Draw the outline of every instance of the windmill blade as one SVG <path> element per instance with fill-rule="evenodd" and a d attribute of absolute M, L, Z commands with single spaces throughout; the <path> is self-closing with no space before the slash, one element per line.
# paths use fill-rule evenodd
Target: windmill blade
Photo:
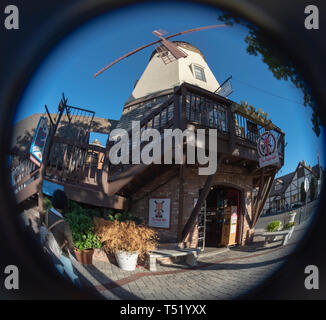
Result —
<path fill-rule="evenodd" d="M 94 74 L 94 78 L 95 78 L 109 68 L 120 61 L 144 49 L 155 44 L 162 42 L 162 40 L 161 39 L 152 42 L 146 45 L 144 45 L 126 54 L 115 60 L 105 67 L 100 70 L 96 73 Z M 203 27 L 195 28 L 184 31 L 168 36 L 164 38 L 166 40 L 171 38 L 177 36 L 190 33 L 193 32 L 210 29 L 222 27 L 227 27 L 227 25 L 223 24 L 221 25 L 214 25 Z"/>
<path fill-rule="evenodd" d="M 94 78 L 95 78 L 100 74 L 102 73 L 109 68 L 120 61 L 136 53 L 137 52 L 142 50 L 148 47 L 158 43 L 162 41 L 161 40 L 157 40 L 157 41 L 152 42 L 146 45 L 144 45 L 124 55 L 112 62 L 108 65 L 100 70 L 96 73 L 94 74 Z"/>
<path fill-rule="evenodd" d="M 162 45 L 169 51 L 170 51 L 173 56 L 177 59 L 184 57 L 187 57 L 187 54 L 178 48 L 177 45 L 164 38 L 161 33 L 155 30 L 153 32 L 154 35 L 158 36 L 161 40 Z"/>
<path fill-rule="evenodd" d="M 216 28 L 223 27 L 228 27 L 228 25 L 224 24 L 220 25 L 214 25 L 202 27 L 195 28 L 184 31 L 174 34 L 170 36 L 165 37 L 165 39 L 169 39 L 169 38 L 177 36 L 194 32 L 205 30 Z"/>

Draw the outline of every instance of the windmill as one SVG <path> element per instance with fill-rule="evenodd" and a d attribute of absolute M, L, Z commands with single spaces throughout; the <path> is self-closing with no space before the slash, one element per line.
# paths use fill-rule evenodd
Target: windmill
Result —
<path fill-rule="evenodd" d="M 162 59 L 165 64 L 173 61 L 174 60 L 187 57 L 187 54 L 183 50 L 179 49 L 175 43 L 169 41 L 169 39 L 177 36 L 194 32 L 215 28 L 226 27 L 227 25 L 224 24 L 220 25 L 212 25 L 203 27 L 195 28 L 180 32 L 164 37 L 163 36 L 167 33 L 163 30 L 154 30 L 153 34 L 157 36 L 160 39 L 147 44 L 142 46 L 126 54 L 115 60 L 105 67 L 100 70 L 96 73 L 95 72 L 94 78 L 95 78 L 106 70 L 120 61 L 152 45 L 156 46 L 156 50 Z M 174 59 L 167 58 L 169 52 Z"/>

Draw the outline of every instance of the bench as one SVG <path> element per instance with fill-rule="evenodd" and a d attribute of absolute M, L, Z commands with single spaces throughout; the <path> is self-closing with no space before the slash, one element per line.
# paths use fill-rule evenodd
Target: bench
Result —
<path fill-rule="evenodd" d="M 197 264 L 197 260 L 200 249 L 190 248 L 188 249 L 158 249 L 153 251 L 149 253 L 149 270 L 151 271 L 155 271 L 157 270 L 156 265 L 156 259 L 159 258 L 172 257 L 186 256 L 186 263 L 191 266 L 196 266 Z"/>
<path fill-rule="evenodd" d="M 261 234 L 257 234 L 257 236 L 260 236 L 265 237 L 264 246 L 268 245 L 266 244 L 275 241 L 276 237 L 281 237 L 282 239 L 282 246 L 286 245 L 288 241 L 291 237 L 294 230 L 294 226 L 290 229 L 281 231 L 269 232 L 265 232 Z"/>

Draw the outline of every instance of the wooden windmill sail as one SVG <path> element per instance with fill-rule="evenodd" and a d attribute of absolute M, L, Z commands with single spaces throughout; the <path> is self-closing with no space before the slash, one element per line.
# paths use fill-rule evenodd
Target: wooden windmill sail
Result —
<path fill-rule="evenodd" d="M 214 25 L 196 28 L 190 29 L 185 31 L 179 32 L 169 36 L 163 37 L 164 33 L 160 30 L 153 30 L 153 34 L 160 38 L 160 39 L 150 43 L 137 48 L 115 60 L 94 74 L 94 78 L 95 78 L 106 70 L 120 61 L 150 46 L 159 44 L 165 48 L 175 59 L 185 58 L 187 54 L 181 50 L 172 42 L 167 39 L 174 37 L 186 34 L 193 32 L 222 27 L 227 27 L 223 24 L 221 25 Z M 159 49 L 157 49 L 158 53 L 162 55 L 162 51 Z"/>

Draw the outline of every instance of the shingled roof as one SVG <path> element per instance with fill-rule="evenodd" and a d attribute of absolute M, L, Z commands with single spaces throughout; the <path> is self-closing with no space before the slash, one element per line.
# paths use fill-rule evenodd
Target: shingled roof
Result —
<path fill-rule="evenodd" d="M 140 121 L 143 119 L 156 109 L 160 107 L 173 93 L 173 88 L 168 90 L 160 91 L 142 98 L 132 101 L 132 103 L 126 103 L 120 119 L 117 124 L 115 128 L 124 129 L 128 131 L 132 129 L 132 121 Z"/>
<path fill-rule="evenodd" d="M 295 175 L 296 171 L 295 171 L 281 177 L 277 178 L 273 181 L 273 183 L 269 197 L 277 196 L 278 195 L 284 193 L 287 188 L 293 179 L 294 175 Z M 275 191 L 275 187 L 278 182 L 281 183 L 282 187 L 280 189 L 276 190 Z"/>
<path fill-rule="evenodd" d="M 298 177 L 300 177 L 304 176 L 304 173 L 303 169 L 305 168 L 308 170 L 318 179 L 320 178 L 320 168 L 319 164 L 318 164 L 313 167 L 306 166 L 304 162 L 299 162 L 299 163 L 296 169 L 296 170 L 288 174 L 275 179 L 273 182 L 273 184 L 270 192 L 269 197 L 274 197 L 283 194 L 288 187 L 292 180 L 293 180 L 295 173 L 298 173 Z M 276 190 L 275 191 L 275 187 L 278 182 L 281 183 L 282 187 L 280 189 Z"/>

